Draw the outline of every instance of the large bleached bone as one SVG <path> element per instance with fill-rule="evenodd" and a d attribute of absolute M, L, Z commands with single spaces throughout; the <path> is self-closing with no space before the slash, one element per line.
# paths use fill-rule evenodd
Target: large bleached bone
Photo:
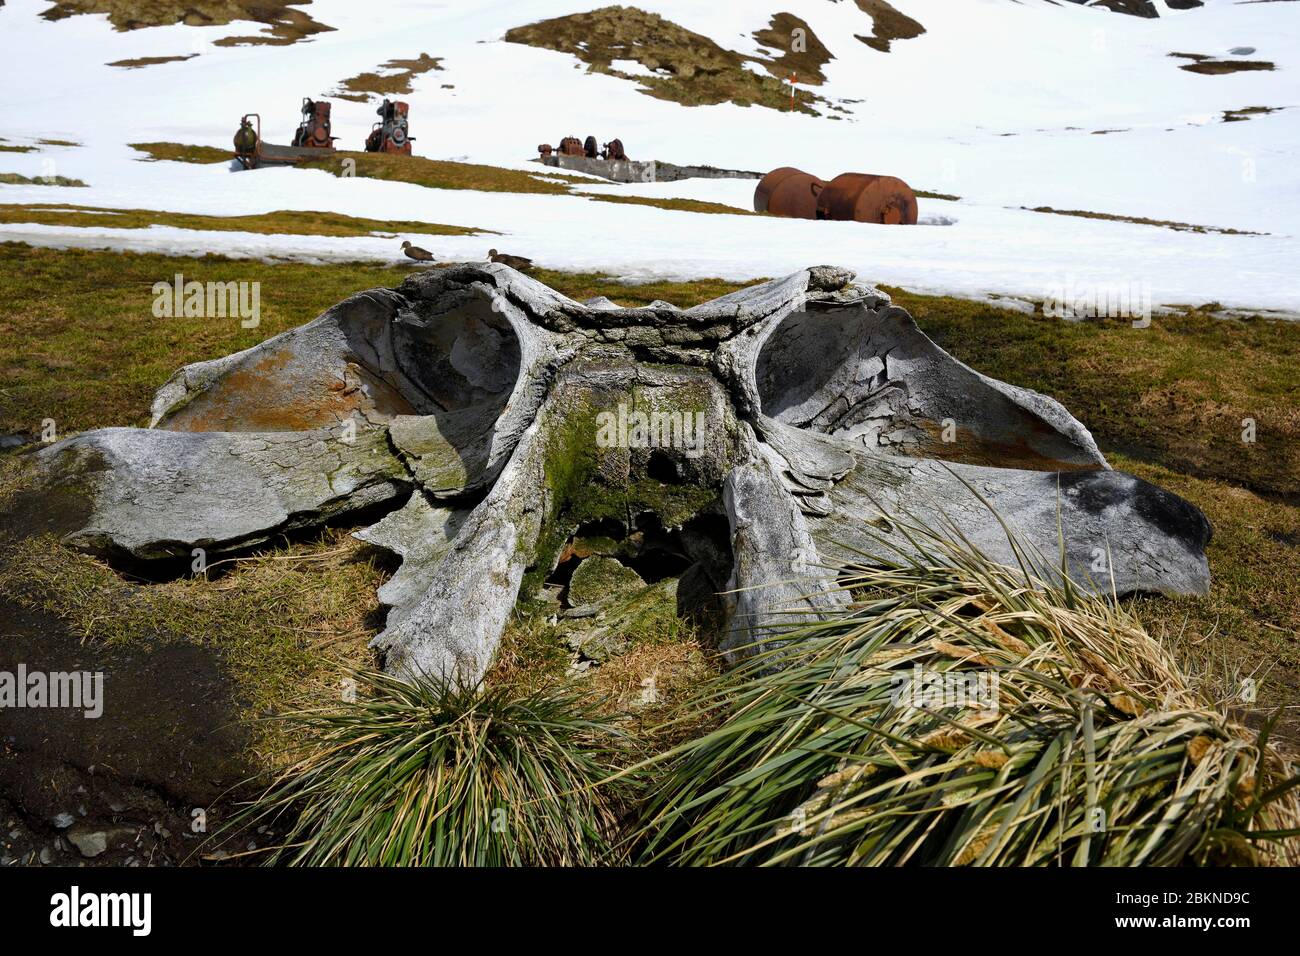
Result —
<path fill-rule="evenodd" d="M 684 310 L 662 302 L 623 310 L 606 299 L 580 304 L 501 264 L 426 270 L 395 289 L 360 292 L 307 324 L 238 354 L 182 368 L 157 392 L 151 429 L 106 429 L 77 436 L 36 455 L 45 482 L 74 496 L 86 518 L 70 542 L 105 553 L 150 558 L 246 547 L 291 529 L 382 506 L 389 512 L 357 536 L 399 554 L 403 564 L 379 594 L 391 611 L 374 644 L 386 669 L 402 675 L 478 680 L 490 664 L 514 604 L 557 567 L 564 541 L 593 521 L 637 535 L 681 532 L 697 554 L 730 552 L 725 648 L 740 654 L 784 621 L 812 619 L 844 600 L 825 566 L 869 552 L 907 554 L 911 546 L 889 518 L 903 514 L 952 528 L 1003 562 L 1016 560 L 1007 530 L 1087 588 L 1182 593 L 1206 589 L 1208 524 L 1194 505 L 1140 480 L 1110 469 L 1085 428 L 1053 399 L 985 377 L 946 354 L 884 295 L 841 268 L 815 267 Z M 729 541 L 709 547 L 694 521 L 708 519 L 729 530 Z M 695 576 L 721 581 L 716 568 Z"/>

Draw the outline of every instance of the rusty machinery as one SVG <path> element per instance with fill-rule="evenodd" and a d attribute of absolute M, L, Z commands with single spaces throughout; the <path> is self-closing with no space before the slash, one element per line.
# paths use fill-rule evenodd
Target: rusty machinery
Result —
<path fill-rule="evenodd" d="M 236 158 L 246 170 L 268 165 L 290 165 L 334 154 L 334 137 L 330 132 L 330 104 L 304 98 L 301 110 L 302 118 L 289 147 L 265 142 L 261 135 L 259 114 L 251 113 L 243 116 L 233 140 Z"/>
<path fill-rule="evenodd" d="M 562 137 L 557 147 L 545 142 L 537 147 L 541 158 L 546 159 L 553 155 L 570 156 L 620 161 L 628 159 L 621 141 L 617 138 L 599 148 L 597 138 L 589 134 L 584 141 L 575 136 Z"/>
<path fill-rule="evenodd" d="M 402 101 L 391 101 L 386 98 L 376 112 L 381 117 L 381 121 L 375 124 L 365 143 L 365 151 L 411 155 L 413 137 L 409 137 L 408 116 L 409 108 L 407 103 Z"/>
<path fill-rule="evenodd" d="M 918 215 L 918 205 L 914 191 L 904 182 L 896 177 L 856 173 L 844 173 L 827 182 L 801 170 L 782 166 L 764 176 L 757 185 L 754 197 L 754 210 L 789 217 L 889 224 L 916 224 Z"/>
<path fill-rule="evenodd" d="M 251 113 L 241 117 L 239 128 L 233 138 L 235 157 L 246 170 L 262 166 L 289 165 L 334 154 L 332 138 L 327 135 L 326 146 L 286 146 L 268 143 L 262 139 L 260 128 L 260 114 Z M 295 134 L 295 144 L 300 139 Z"/>
<path fill-rule="evenodd" d="M 555 151 L 561 155 L 576 156 L 582 156 L 586 154 L 582 142 L 575 136 L 566 136 L 561 139 L 559 145 Z"/>
<path fill-rule="evenodd" d="M 241 119 L 239 127 L 233 139 L 235 150 L 235 157 L 245 169 L 252 168 L 257 165 L 257 156 L 260 144 L 260 114 L 253 113 L 244 115 Z M 256 119 L 256 127 L 254 127 L 252 119 Z"/>
<path fill-rule="evenodd" d="M 331 103 L 304 98 L 301 111 L 302 119 L 292 141 L 293 147 L 333 148 L 333 141 L 338 138 L 331 135 Z"/>

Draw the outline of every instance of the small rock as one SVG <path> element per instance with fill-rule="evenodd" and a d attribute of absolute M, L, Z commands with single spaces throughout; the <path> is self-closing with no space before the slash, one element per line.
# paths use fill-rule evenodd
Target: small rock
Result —
<path fill-rule="evenodd" d="M 108 834 L 103 831 L 74 830 L 69 832 L 68 838 L 83 856 L 89 858 L 97 857 L 106 851 L 108 847 Z"/>
<path fill-rule="evenodd" d="M 635 571 L 613 558 L 601 555 L 595 555 L 581 561 L 574 571 L 569 583 L 568 598 L 571 607 L 579 607 L 606 602 L 635 592 L 645 586 L 645 582 Z"/>
<path fill-rule="evenodd" d="M 87 827 L 77 827 L 67 832 L 67 838 L 85 858 L 94 858 L 105 852 L 111 845 L 136 834 L 135 828 L 121 827 L 98 830 Z"/>
<path fill-rule="evenodd" d="M 76 821 L 72 814 L 64 812 L 56 815 L 53 819 L 54 826 L 59 829 L 67 829 Z"/>

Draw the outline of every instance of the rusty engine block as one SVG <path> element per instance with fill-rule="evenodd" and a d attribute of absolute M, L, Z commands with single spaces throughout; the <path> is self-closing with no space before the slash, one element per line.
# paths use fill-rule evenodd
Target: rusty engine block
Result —
<path fill-rule="evenodd" d="M 333 149 L 335 137 L 331 135 L 331 103 L 304 98 L 301 109 L 302 119 L 293 138 L 291 146 L 304 147 Z"/>
<path fill-rule="evenodd" d="M 386 97 L 376 112 L 381 118 L 380 122 L 375 123 L 365 142 L 365 151 L 411 155 L 413 138 L 409 134 L 408 119 L 409 105 L 403 101 L 390 101 Z"/>
<path fill-rule="evenodd" d="M 584 141 L 575 136 L 567 136 L 560 139 L 558 147 L 547 143 L 540 144 L 537 148 L 541 158 L 546 159 L 553 155 L 576 156 L 614 161 L 625 161 L 629 159 L 625 151 L 622 141 L 616 138 L 601 146 L 595 136 L 589 134 Z"/>

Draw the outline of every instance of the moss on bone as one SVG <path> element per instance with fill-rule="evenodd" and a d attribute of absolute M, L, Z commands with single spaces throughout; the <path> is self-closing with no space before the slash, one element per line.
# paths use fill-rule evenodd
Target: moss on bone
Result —
<path fill-rule="evenodd" d="M 636 572 L 613 557 L 601 556 L 592 556 L 581 561 L 575 570 L 569 584 L 569 603 L 574 606 L 594 604 L 626 597 L 645 587 L 645 582 Z"/>
<path fill-rule="evenodd" d="M 717 500 L 718 488 L 694 484 L 668 485 L 647 477 L 630 478 L 623 469 L 624 448 L 602 448 L 597 442 L 600 412 L 615 410 L 621 400 L 633 407 L 642 388 L 634 387 L 627 392 L 610 393 L 584 389 L 565 397 L 562 408 L 551 410 L 545 438 L 544 477 L 547 510 L 529 570 L 525 574 L 520 593 L 522 599 L 532 599 L 554 567 L 569 538 L 578 527 L 608 518 L 630 526 L 635 515 L 655 513 L 666 528 L 680 525 Z M 708 392 L 702 384 L 689 383 L 684 389 L 659 387 L 657 393 L 676 392 L 706 396 Z M 665 410 L 685 411 L 659 398 L 654 405 Z M 689 411 L 708 409 L 706 401 Z"/>

